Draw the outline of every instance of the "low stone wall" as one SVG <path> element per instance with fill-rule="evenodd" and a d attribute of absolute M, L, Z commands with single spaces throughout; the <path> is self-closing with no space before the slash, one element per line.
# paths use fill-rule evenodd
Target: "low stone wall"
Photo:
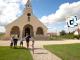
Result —
<path fill-rule="evenodd" d="M 38 35 L 33 38 L 36 40 L 49 40 L 49 37 L 48 36 Z"/>

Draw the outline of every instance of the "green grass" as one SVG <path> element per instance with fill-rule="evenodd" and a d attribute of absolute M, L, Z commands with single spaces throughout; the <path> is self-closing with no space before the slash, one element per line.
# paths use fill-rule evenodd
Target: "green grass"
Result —
<path fill-rule="evenodd" d="M 0 60 L 33 60 L 29 50 L 25 48 L 19 48 L 19 47 L 15 49 L 13 48 L 8 47 L 4 47 L 0 46 Z"/>
<path fill-rule="evenodd" d="M 80 44 L 67 44 L 63 45 L 48 45 L 43 47 L 45 48 L 51 52 L 55 54 L 59 57 L 63 59 L 61 60 L 80 60 Z"/>

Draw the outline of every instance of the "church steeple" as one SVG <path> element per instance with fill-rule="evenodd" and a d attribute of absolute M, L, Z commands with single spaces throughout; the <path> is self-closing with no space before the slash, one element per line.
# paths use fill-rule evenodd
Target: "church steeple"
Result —
<path fill-rule="evenodd" d="M 25 6 L 24 13 L 25 16 L 26 14 L 28 22 L 30 22 L 32 14 L 34 13 L 32 11 L 31 0 L 28 0 Z"/>
<path fill-rule="evenodd" d="M 25 6 L 25 13 L 31 13 L 32 15 L 32 11 L 31 0 L 28 0 Z"/>
<path fill-rule="evenodd" d="M 26 8 L 32 8 L 31 4 L 31 0 L 28 0 L 26 4 Z"/>

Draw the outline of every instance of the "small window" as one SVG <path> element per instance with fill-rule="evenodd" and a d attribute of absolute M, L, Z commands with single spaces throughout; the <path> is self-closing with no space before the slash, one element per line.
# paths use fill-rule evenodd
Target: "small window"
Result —
<path fill-rule="evenodd" d="M 38 35 L 44 35 L 43 28 L 42 27 L 38 27 L 36 33 Z"/>
<path fill-rule="evenodd" d="M 28 13 L 27 16 L 31 16 L 31 13 Z"/>

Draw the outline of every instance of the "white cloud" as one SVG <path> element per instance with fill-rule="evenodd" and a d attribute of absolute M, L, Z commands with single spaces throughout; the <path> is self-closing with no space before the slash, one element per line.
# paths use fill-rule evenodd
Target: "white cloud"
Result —
<path fill-rule="evenodd" d="M 0 13 L 1 11 L 0 16 L 0 25 L 5 25 L 11 22 L 17 18 L 16 14 L 17 16 L 17 12 L 21 11 L 20 10 L 19 7 L 19 3 L 18 3 L 20 0 L 15 1 L 17 0 L 0 0 Z"/>
<path fill-rule="evenodd" d="M 69 16 L 75 15 L 79 18 L 78 19 L 80 18 L 80 1 L 76 2 L 70 3 L 65 3 L 59 6 L 59 9 L 54 13 L 47 16 L 44 16 L 40 19 L 44 24 L 49 23 L 53 23 L 59 21 L 65 21 L 66 19 L 65 18 Z"/>
<path fill-rule="evenodd" d="M 16 15 L 21 13 L 20 7 L 20 4 L 24 4 L 23 5 L 28 1 L 26 0 L 0 0 L 0 31 L 4 31 L 4 26 L 8 24 L 9 23 L 10 23 L 16 19 L 18 16 Z M 20 15 L 19 14 L 19 16 L 20 16 Z"/>
<path fill-rule="evenodd" d="M 23 3 L 26 4 L 26 2 L 29 0 L 22 0 Z"/>
<path fill-rule="evenodd" d="M 23 5 L 28 1 L 26 0 L 0 0 L 0 24 L 1 26 L 6 25 L 11 22 L 15 20 L 18 16 L 15 16 L 19 13 L 21 13 L 20 7 L 20 3 L 24 4 Z"/>
<path fill-rule="evenodd" d="M 26 0 L 0 0 L 0 24 L 1 26 L 6 25 L 11 22 L 15 20 L 18 16 L 17 17 L 18 12 L 20 14 L 22 11 L 20 9 L 20 4 L 24 4 L 23 5 L 28 1 Z M 19 15 L 19 16 L 20 16 L 21 15 Z"/>

